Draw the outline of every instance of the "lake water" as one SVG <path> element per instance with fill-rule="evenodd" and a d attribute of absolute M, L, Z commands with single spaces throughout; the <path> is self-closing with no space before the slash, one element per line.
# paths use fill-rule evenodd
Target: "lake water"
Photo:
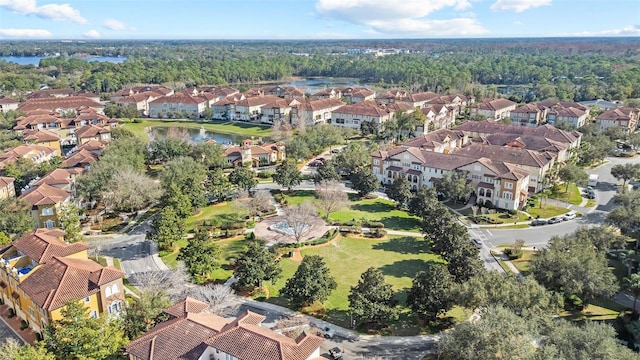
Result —
<path fill-rule="evenodd" d="M 281 86 L 293 86 L 299 89 L 303 92 L 313 94 L 324 89 L 329 88 L 352 86 L 367 86 L 359 82 L 359 79 L 351 78 L 338 78 L 324 77 L 322 78 L 306 78 L 283 82 L 271 82 L 266 84 L 252 85 L 252 87 L 259 87 L 280 85 Z"/>
<path fill-rule="evenodd" d="M 1 60 L 14 63 L 21 65 L 31 65 L 38 66 L 41 59 L 46 57 L 32 56 L 21 57 L 11 56 L 7 56 L 5 57 L 0 57 L 0 61 Z M 100 57 L 96 56 L 83 59 L 89 62 L 104 62 L 121 63 L 123 62 L 128 58 L 124 57 Z"/>
<path fill-rule="evenodd" d="M 215 140 L 219 145 L 240 144 L 244 140 L 251 137 L 243 135 L 219 133 L 205 130 L 203 129 L 179 127 L 152 127 L 150 130 L 150 138 L 163 138 L 170 136 L 182 139 L 194 143 L 201 143 L 210 140 Z M 269 140 L 266 138 L 262 138 L 262 140 Z"/>

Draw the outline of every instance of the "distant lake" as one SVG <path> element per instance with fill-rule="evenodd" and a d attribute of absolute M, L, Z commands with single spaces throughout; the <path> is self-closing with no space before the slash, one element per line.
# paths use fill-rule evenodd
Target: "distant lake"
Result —
<path fill-rule="evenodd" d="M 165 138 L 168 136 L 179 138 L 194 143 L 201 143 L 210 140 L 214 140 L 218 144 L 222 145 L 235 144 L 240 144 L 244 139 L 251 138 L 245 135 L 218 133 L 202 129 L 182 127 L 150 127 L 150 138 Z M 262 140 L 268 140 L 268 138 L 262 138 Z"/>
<path fill-rule="evenodd" d="M 0 61 L 1 60 L 14 63 L 21 65 L 33 65 L 38 66 L 41 59 L 46 57 L 34 56 L 17 57 L 15 56 L 7 56 L 5 57 L 0 57 Z M 82 60 L 90 62 L 104 62 L 121 63 L 123 62 L 128 58 L 124 57 L 103 57 L 98 56 L 94 57 L 90 57 Z"/>
<path fill-rule="evenodd" d="M 320 78 L 307 78 L 289 81 L 271 82 L 265 84 L 251 85 L 257 87 L 281 85 L 282 86 L 292 86 L 298 88 L 303 92 L 312 94 L 327 88 L 331 88 L 351 86 L 366 86 L 368 84 L 360 83 L 359 79 L 351 78 L 341 78 L 324 77 Z"/>

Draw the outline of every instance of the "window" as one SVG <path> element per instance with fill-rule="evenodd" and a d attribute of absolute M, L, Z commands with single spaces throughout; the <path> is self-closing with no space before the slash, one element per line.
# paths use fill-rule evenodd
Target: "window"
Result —
<path fill-rule="evenodd" d="M 505 182 L 505 184 L 504 184 L 506 189 L 513 189 L 513 183 L 509 182 Z"/>
<path fill-rule="evenodd" d="M 493 181 L 491 177 L 486 177 L 485 176 L 484 181 L 488 183 L 492 183 Z"/>
<path fill-rule="evenodd" d="M 378 159 L 374 159 L 373 161 L 374 165 L 379 165 L 379 160 Z"/>
<path fill-rule="evenodd" d="M 507 191 L 503 192 L 503 198 L 506 199 L 511 200 L 512 198 L 512 193 L 510 192 L 505 192 Z"/>
<path fill-rule="evenodd" d="M 96 318 L 98 317 L 97 312 L 96 310 L 92 310 L 90 313 L 90 317 L 95 319 Z"/>
<path fill-rule="evenodd" d="M 90 297 L 88 296 L 84 298 L 84 302 L 87 303 L 91 302 L 90 301 Z"/>
<path fill-rule="evenodd" d="M 47 229 L 50 229 L 55 227 L 55 222 L 51 220 L 47 220 L 44 224 Z"/>
<path fill-rule="evenodd" d="M 108 314 L 111 314 L 116 313 L 121 311 L 122 307 L 122 302 L 118 301 L 115 301 L 108 306 L 107 311 L 108 309 Z"/>
<path fill-rule="evenodd" d="M 416 164 L 414 164 L 413 169 L 416 170 L 420 170 L 420 165 Z"/>
<path fill-rule="evenodd" d="M 111 285 L 106 287 L 105 291 L 105 295 L 108 297 L 118 293 L 119 292 L 119 288 L 117 284 L 113 284 Z"/>
<path fill-rule="evenodd" d="M 379 168 L 375 167 L 373 169 L 373 173 L 377 175 L 378 173 L 379 175 Z"/>
<path fill-rule="evenodd" d="M 29 308 L 29 313 L 32 318 L 35 318 L 35 313 L 33 309 L 31 308 Z"/>
<path fill-rule="evenodd" d="M 52 216 L 54 215 L 53 208 L 43 208 L 42 211 L 42 215 L 45 216 Z"/>
<path fill-rule="evenodd" d="M 481 178 L 481 176 L 479 175 L 473 175 L 471 176 L 472 180 L 480 180 Z"/>

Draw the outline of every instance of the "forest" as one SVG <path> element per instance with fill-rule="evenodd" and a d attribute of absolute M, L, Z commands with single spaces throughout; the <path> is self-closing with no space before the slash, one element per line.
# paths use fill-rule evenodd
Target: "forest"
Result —
<path fill-rule="evenodd" d="M 56 88 L 70 87 L 99 93 L 116 91 L 127 85 L 144 83 L 165 84 L 176 87 L 191 85 L 229 85 L 239 87 L 266 81 L 276 81 L 294 77 L 333 77 L 356 78 L 362 83 L 371 83 L 381 87 L 401 87 L 416 91 L 432 91 L 444 93 L 460 92 L 477 96 L 494 95 L 496 86 L 522 86 L 527 90 L 513 96 L 516 101 L 533 101 L 545 98 L 580 101 L 594 99 L 623 100 L 640 97 L 640 38 L 558 38 L 554 39 L 383 40 L 307 41 L 158 41 L 43 42 L 27 41 L 0 42 L 0 56 L 43 56 L 49 54 L 61 54 L 61 56 L 43 58 L 38 67 L 0 61 L 0 89 L 5 92 L 34 90 L 43 84 Z M 352 55 L 345 52 L 354 48 L 394 48 L 404 50 L 401 54 L 377 57 L 367 54 Z M 73 56 L 127 56 L 124 63 L 88 62 Z"/>

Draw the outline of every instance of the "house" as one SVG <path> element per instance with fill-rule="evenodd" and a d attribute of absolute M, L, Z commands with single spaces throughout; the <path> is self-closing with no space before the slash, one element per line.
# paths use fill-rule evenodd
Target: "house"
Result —
<path fill-rule="evenodd" d="M 68 156 L 66 159 L 62 161 L 61 166 L 63 169 L 78 168 L 89 169 L 91 165 L 98 160 L 98 155 L 85 148 L 82 148 Z"/>
<path fill-rule="evenodd" d="M 376 102 L 381 103 L 388 104 L 396 102 L 402 102 L 409 97 L 410 93 L 402 89 L 392 89 L 376 96 Z"/>
<path fill-rule="evenodd" d="M 267 105 L 282 99 L 274 95 L 261 95 L 257 96 L 247 97 L 236 102 L 235 105 L 235 112 L 230 114 L 232 120 L 249 121 L 259 121 L 262 117 L 262 108 Z"/>
<path fill-rule="evenodd" d="M 162 94 L 152 91 L 144 91 L 146 92 L 136 93 L 126 96 L 119 96 L 115 102 L 116 105 L 122 107 L 130 106 L 134 107 L 139 111 L 141 115 L 145 116 L 149 116 L 149 103 L 163 96 Z"/>
<path fill-rule="evenodd" d="M 493 119 L 496 121 L 502 120 L 502 119 L 510 116 L 510 112 L 516 109 L 516 103 L 507 99 L 500 98 L 496 99 L 486 98 L 482 103 L 474 105 L 470 107 L 470 116 L 473 118 L 479 117 L 483 117 L 486 119 Z"/>
<path fill-rule="evenodd" d="M 447 106 L 443 104 L 434 104 L 421 108 L 422 113 L 425 115 L 425 123 L 417 127 L 416 134 L 425 134 L 435 130 L 451 128 L 455 123 L 455 117 L 454 112 L 451 112 Z"/>
<path fill-rule="evenodd" d="M 543 107 L 540 107 L 534 104 L 527 104 L 520 106 L 510 112 L 510 115 L 513 125 L 536 127 L 546 119 L 546 115 L 547 109 Z"/>
<path fill-rule="evenodd" d="M 7 149 L 2 153 L 0 153 L 0 169 L 3 169 L 7 165 L 16 163 L 19 158 L 26 159 L 38 164 L 48 161 L 55 157 L 60 155 L 59 151 L 53 148 L 39 145 L 34 145 L 24 144 L 16 147 Z"/>
<path fill-rule="evenodd" d="M 454 130 L 459 130 L 464 132 L 470 139 L 496 134 L 514 134 L 522 136 L 526 136 L 542 138 L 564 144 L 566 145 L 567 149 L 579 148 L 582 134 L 576 131 L 565 131 L 548 124 L 537 127 L 524 127 L 516 125 L 510 125 L 497 123 L 489 120 L 484 121 L 467 121 L 457 126 Z"/>
<path fill-rule="evenodd" d="M 282 87 L 284 86 L 274 86 L 272 87 L 268 87 L 262 88 L 262 93 L 265 95 L 270 95 L 280 97 L 278 98 L 295 99 L 304 98 L 304 93 L 296 87 L 290 86 Z"/>
<path fill-rule="evenodd" d="M 93 99 L 83 96 L 70 96 L 68 97 L 59 97 L 39 98 L 29 99 L 19 105 L 18 110 L 25 112 L 33 110 L 62 111 L 75 110 L 82 106 L 93 108 L 101 112 L 104 110 L 104 105 Z"/>
<path fill-rule="evenodd" d="M 566 108 L 559 107 L 550 109 L 547 113 L 547 123 L 555 126 L 561 124 L 566 124 L 570 127 L 576 129 L 584 126 L 587 120 L 588 116 L 588 111 L 572 107 Z"/>
<path fill-rule="evenodd" d="M 88 140 L 81 145 L 72 149 L 71 154 L 81 150 L 85 150 L 91 153 L 97 157 L 101 156 L 102 153 L 107 146 L 109 142 L 98 140 Z"/>
<path fill-rule="evenodd" d="M 459 167 L 458 170 L 466 173 L 468 178 L 475 187 L 476 203 L 480 203 L 485 206 L 490 205 L 498 208 L 510 210 L 517 210 L 522 208 L 526 203 L 528 195 L 529 181 L 530 175 L 526 170 L 522 169 L 515 165 L 508 163 L 485 158 L 478 158 L 476 162 Z"/>
<path fill-rule="evenodd" d="M 373 101 L 362 101 L 357 103 L 343 106 L 333 111 L 331 115 L 331 119 L 327 123 L 337 126 L 344 127 L 348 127 L 359 130 L 364 122 L 372 122 L 378 129 L 382 129 L 384 123 L 392 119 L 394 114 L 389 108 L 378 104 Z"/>
<path fill-rule="evenodd" d="M 58 215 L 62 205 L 71 201 L 71 193 L 57 187 L 54 187 L 47 184 L 42 184 L 28 189 L 17 198 L 28 205 L 31 210 L 31 214 L 36 224 L 36 228 L 45 228 L 50 229 L 56 227 L 60 227 L 60 223 Z"/>
<path fill-rule="evenodd" d="M 236 105 L 238 101 L 246 99 L 246 97 L 242 94 L 233 94 L 226 97 L 215 102 L 210 106 L 213 111 L 213 119 L 226 120 L 232 119 L 234 117 Z"/>
<path fill-rule="evenodd" d="M 286 98 L 273 101 L 262 106 L 260 111 L 261 115 L 261 123 L 272 124 L 277 121 L 287 123 L 291 123 L 291 115 L 292 108 L 300 103 L 297 99 L 291 98 Z"/>
<path fill-rule="evenodd" d="M 112 102 L 117 102 L 120 98 L 148 92 L 159 95 L 160 97 L 165 96 L 169 96 L 174 94 L 174 90 L 164 86 L 158 85 L 142 85 L 133 87 L 125 88 L 112 94 L 110 98 Z"/>
<path fill-rule="evenodd" d="M 58 155 L 62 153 L 60 143 L 60 139 L 59 135 L 55 132 L 44 129 L 37 129 L 33 130 L 27 129 L 22 132 L 23 140 L 26 144 L 29 144 L 43 146 L 57 150 Z"/>
<path fill-rule="evenodd" d="M 149 116 L 153 118 L 199 118 L 207 107 L 208 100 L 204 98 L 196 96 L 192 96 L 181 93 L 174 93 L 173 95 L 165 96 L 154 100 L 149 103 Z"/>
<path fill-rule="evenodd" d="M 567 151 L 569 144 L 543 137 L 505 133 L 494 133 L 496 134 L 485 135 L 473 138 L 472 141 L 478 143 L 489 145 L 494 145 L 506 147 L 512 147 L 533 150 L 539 152 L 548 152 L 555 153 L 558 161 L 564 163 L 567 161 L 571 154 Z"/>
<path fill-rule="evenodd" d="M 72 168 L 70 169 L 56 169 L 52 171 L 44 176 L 33 185 L 37 187 L 44 184 L 64 190 L 72 194 L 75 193 L 75 180 L 78 175 L 82 174 L 85 170 L 82 168 Z"/>
<path fill-rule="evenodd" d="M 342 93 L 340 89 L 338 88 L 327 88 L 325 89 L 317 92 L 311 95 L 311 99 L 341 99 L 342 97 Z"/>
<path fill-rule="evenodd" d="M 299 122 L 303 122 L 309 126 L 321 123 L 325 123 L 331 120 L 332 112 L 345 105 L 345 103 L 338 98 L 327 98 L 325 99 L 313 99 L 301 100 L 300 103 L 294 106 L 291 111 L 291 120 L 292 124 L 298 124 Z"/>
<path fill-rule="evenodd" d="M 212 313 L 204 312 L 208 304 L 189 298 L 163 311 L 171 317 L 145 334 L 129 343 L 125 348 L 131 360 L 225 360 L 229 359 L 244 360 L 311 360 L 320 358 L 320 347 L 324 341 L 323 338 L 303 332 L 300 336 L 294 339 L 279 334 L 261 326 L 265 316 L 247 310 L 235 319 L 226 319 Z"/>
<path fill-rule="evenodd" d="M 349 104 L 353 104 L 366 101 L 374 101 L 376 93 L 368 88 L 358 87 L 342 87 L 337 90 L 339 90 L 343 99 Z"/>
<path fill-rule="evenodd" d="M 629 133 L 634 132 L 638 124 L 638 119 L 640 115 L 640 109 L 628 107 L 617 107 L 619 108 L 610 109 L 600 114 L 596 119 L 596 124 L 599 130 L 603 132 L 604 131 L 611 127 L 619 127 L 623 129 L 623 131 Z"/>
<path fill-rule="evenodd" d="M 16 195 L 14 183 L 15 179 L 10 177 L 8 177 L 0 176 L 0 200 L 15 198 Z"/>
<path fill-rule="evenodd" d="M 87 258 L 87 245 L 81 242 L 69 244 L 63 241 L 64 232 L 57 229 L 45 229 L 39 228 L 22 236 L 9 245 L 0 248 L 0 300 L 14 310 L 16 315 L 38 334 L 43 335 L 44 328 L 53 321 L 62 319 L 61 311 L 67 302 L 76 301 L 84 305 L 93 318 L 103 314 L 118 315 L 125 303 L 123 280 L 124 273 L 110 266 L 104 267 Z"/>
<path fill-rule="evenodd" d="M 254 167 L 270 165 L 286 159 L 284 143 L 266 143 L 258 145 L 254 144 L 253 140 L 247 139 L 239 146 L 230 146 L 224 149 L 224 154 L 226 166 L 236 166 L 250 163 Z"/>
<path fill-rule="evenodd" d="M 418 136 L 403 143 L 401 146 L 407 148 L 413 147 L 440 153 L 449 153 L 453 151 L 457 148 L 459 148 L 468 143 L 470 140 L 464 132 L 460 131 L 444 129 L 440 129 L 429 133 Z"/>
<path fill-rule="evenodd" d="M 409 94 L 409 96 L 401 100 L 403 102 L 413 107 L 417 107 L 421 108 L 426 106 L 430 103 L 434 103 L 440 96 L 439 94 L 432 92 L 421 92 Z"/>
<path fill-rule="evenodd" d="M 76 144 L 81 145 L 89 141 L 94 140 L 107 142 L 111 140 L 111 131 L 109 127 L 105 127 L 94 125 L 86 125 L 74 131 L 76 139 Z"/>
<path fill-rule="evenodd" d="M 13 110 L 17 110 L 20 103 L 20 102 L 16 100 L 6 96 L 0 96 L 0 111 L 5 112 L 11 111 Z"/>

